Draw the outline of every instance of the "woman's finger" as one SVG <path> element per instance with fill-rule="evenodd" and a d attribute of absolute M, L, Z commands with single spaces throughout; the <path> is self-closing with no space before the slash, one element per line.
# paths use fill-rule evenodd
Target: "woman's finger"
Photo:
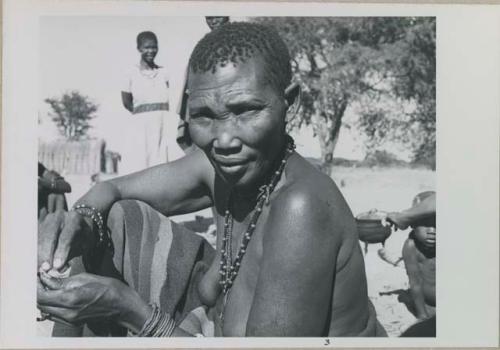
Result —
<path fill-rule="evenodd" d="M 43 312 L 49 314 L 49 318 L 48 316 L 47 319 L 60 322 L 69 325 L 73 326 L 77 325 L 77 319 L 76 321 L 77 314 L 75 311 L 67 308 L 58 307 L 54 306 L 40 305 L 37 307 Z"/>
<path fill-rule="evenodd" d="M 64 302 L 68 299 L 65 292 L 62 290 L 54 290 L 43 288 L 37 288 L 37 307 L 42 310 L 44 308 L 48 306 L 61 307 L 67 306 L 68 303 Z"/>
<path fill-rule="evenodd" d="M 59 323 L 72 327 L 78 326 L 78 324 L 71 323 L 64 320 L 60 318 L 50 314 L 44 312 L 41 318 L 37 318 L 37 321 L 43 321 L 48 320 L 50 321 Z"/>
<path fill-rule="evenodd" d="M 37 281 L 37 295 L 40 292 L 42 292 L 46 290 L 47 289 L 43 284 L 41 281 L 41 280 L 38 276 Z"/>
<path fill-rule="evenodd" d="M 56 316 L 49 315 L 49 320 L 60 323 L 65 324 L 65 325 L 73 327 L 81 325 L 77 322 L 78 323 L 72 323 L 68 322 L 63 319 Z"/>
<path fill-rule="evenodd" d="M 51 290 L 58 290 L 64 287 L 63 279 L 51 277 L 48 273 L 42 271 L 41 273 L 40 271 L 40 279 L 44 286 Z"/>
<path fill-rule="evenodd" d="M 48 198 L 47 209 L 49 213 L 52 213 L 56 211 L 56 195 L 52 193 L 51 192 L 48 196 Z"/>
<path fill-rule="evenodd" d="M 38 218 L 39 223 L 43 221 L 46 217 L 48 213 L 48 212 L 46 207 L 42 207 L 39 211 Z"/>
<path fill-rule="evenodd" d="M 67 262 L 71 247 L 77 233 L 80 229 L 80 222 L 78 216 L 75 212 L 69 212 L 66 217 L 65 221 L 64 226 L 59 237 L 58 244 L 56 249 L 54 253 L 54 257 L 53 264 L 54 268 L 59 269 L 67 264 Z"/>
<path fill-rule="evenodd" d="M 55 196 L 55 206 L 56 210 L 65 210 L 65 198 L 63 194 L 58 194 L 56 195 Z"/>
<path fill-rule="evenodd" d="M 48 214 L 43 221 L 40 222 L 38 228 L 38 264 L 43 271 L 48 271 L 52 266 L 52 258 L 56 247 L 61 225 L 63 221 L 64 214 L 61 212 L 57 212 Z"/>

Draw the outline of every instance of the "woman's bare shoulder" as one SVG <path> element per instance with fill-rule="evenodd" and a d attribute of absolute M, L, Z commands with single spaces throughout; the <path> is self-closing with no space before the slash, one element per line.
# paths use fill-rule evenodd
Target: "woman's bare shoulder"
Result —
<path fill-rule="evenodd" d="M 301 156 L 297 155 L 290 164 L 287 173 L 287 178 L 286 191 L 282 192 L 287 195 L 282 200 L 292 200 L 296 198 L 306 199 L 310 202 L 315 203 L 315 205 L 327 208 L 329 217 L 338 213 L 342 214 L 346 213 L 350 215 L 350 210 L 341 192 L 331 177 L 321 171 L 317 167 Z"/>
<path fill-rule="evenodd" d="M 350 210 L 342 195 L 333 181 L 326 175 L 318 170 L 302 157 L 297 157 L 288 166 L 286 176 L 286 183 L 279 190 L 275 198 L 272 212 L 273 216 L 285 221 L 290 220 L 294 220 L 294 225 L 306 228 L 312 234 L 330 236 L 333 232 L 338 237 L 343 237 L 346 227 L 351 227 L 354 219 Z"/>

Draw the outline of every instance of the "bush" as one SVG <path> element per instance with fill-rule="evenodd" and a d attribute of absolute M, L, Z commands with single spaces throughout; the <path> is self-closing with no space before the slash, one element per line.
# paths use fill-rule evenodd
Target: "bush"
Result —
<path fill-rule="evenodd" d="M 419 147 L 415 153 L 414 158 L 412 162 L 412 166 L 430 168 L 428 169 L 435 170 L 436 168 L 436 160 L 435 147 L 435 143 L 425 143 Z"/>
<path fill-rule="evenodd" d="M 365 158 L 360 164 L 362 166 L 373 167 L 377 166 L 384 167 L 403 167 L 408 165 L 406 162 L 399 159 L 393 154 L 387 151 L 383 150 L 376 150 L 375 152 L 368 154 Z"/>

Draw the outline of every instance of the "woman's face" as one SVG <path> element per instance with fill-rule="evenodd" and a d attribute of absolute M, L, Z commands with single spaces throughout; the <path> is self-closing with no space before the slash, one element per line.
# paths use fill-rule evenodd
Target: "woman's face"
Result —
<path fill-rule="evenodd" d="M 152 63 L 153 63 L 158 51 L 158 45 L 156 40 L 151 38 L 147 38 L 142 40 L 138 48 L 139 51 L 141 55 L 141 59 L 147 63 L 151 64 Z"/>
<path fill-rule="evenodd" d="M 217 172 L 231 185 L 237 186 L 243 190 L 252 188 L 267 173 L 284 145 L 285 139 L 285 116 L 287 107 L 284 97 L 271 81 L 262 58 L 254 57 L 243 63 L 231 64 L 217 68 L 216 72 L 195 73 L 190 72 L 188 83 L 189 97 L 188 101 L 189 119 L 189 130 L 194 143 L 204 151 Z"/>

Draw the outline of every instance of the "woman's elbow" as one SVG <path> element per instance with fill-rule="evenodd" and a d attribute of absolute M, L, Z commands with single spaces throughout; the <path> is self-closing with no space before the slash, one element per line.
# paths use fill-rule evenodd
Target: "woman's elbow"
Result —
<path fill-rule="evenodd" d="M 131 104 L 127 103 L 128 102 L 123 102 L 123 104 L 124 108 L 128 110 L 128 111 L 132 113 L 133 112 L 133 108 L 132 108 Z"/>

